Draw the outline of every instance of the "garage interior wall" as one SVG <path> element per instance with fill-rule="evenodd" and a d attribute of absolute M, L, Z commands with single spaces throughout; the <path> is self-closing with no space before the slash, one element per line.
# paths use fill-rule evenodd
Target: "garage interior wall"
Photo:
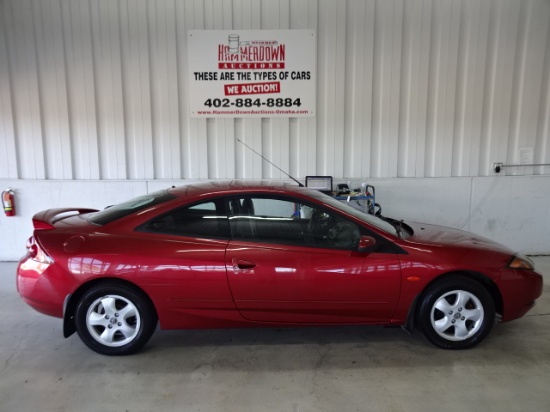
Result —
<path fill-rule="evenodd" d="M 459 0 L 186 0 L 70 0 L 0 0 L 0 185 L 16 189 L 17 217 L 0 217 L 0 260 L 15 260 L 24 253 L 25 239 L 33 232 L 30 219 L 35 212 L 49 207 L 84 206 L 100 208 L 155 188 L 207 179 L 255 178 L 286 179 L 284 175 L 238 142 L 238 138 L 295 177 L 303 180 L 306 175 L 333 175 L 335 180 L 374 184 L 385 214 L 457 227 L 479 233 L 527 253 L 550 253 L 550 166 L 507 168 L 497 175 L 493 164 L 550 164 L 550 2 L 546 0 L 463 1 Z M 188 106 L 187 34 L 187 30 L 314 29 L 317 33 L 317 114 L 316 118 L 264 119 L 191 119 Z"/>

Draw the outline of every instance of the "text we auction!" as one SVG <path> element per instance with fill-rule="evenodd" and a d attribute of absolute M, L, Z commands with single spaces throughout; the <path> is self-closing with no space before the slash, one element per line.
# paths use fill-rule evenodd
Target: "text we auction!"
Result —
<path fill-rule="evenodd" d="M 316 88 L 316 68 L 316 39 L 315 32 L 309 30 L 255 31 L 189 31 L 189 41 L 188 45 L 190 117 L 315 117 Z"/>

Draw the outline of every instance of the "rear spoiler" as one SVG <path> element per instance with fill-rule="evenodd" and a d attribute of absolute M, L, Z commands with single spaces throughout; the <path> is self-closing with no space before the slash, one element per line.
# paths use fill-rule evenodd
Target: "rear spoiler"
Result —
<path fill-rule="evenodd" d="M 32 220 L 33 224 L 35 230 L 49 230 L 54 229 L 54 224 L 59 221 L 68 217 L 88 213 L 97 212 L 97 209 L 81 208 L 57 208 L 53 209 L 49 209 L 39 212 L 33 216 Z"/>

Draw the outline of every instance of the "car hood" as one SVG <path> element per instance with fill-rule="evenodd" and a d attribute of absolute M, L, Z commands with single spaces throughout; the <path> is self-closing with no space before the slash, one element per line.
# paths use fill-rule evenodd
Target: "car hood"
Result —
<path fill-rule="evenodd" d="M 413 235 L 406 239 L 409 242 L 442 247 L 448 247 L 460 249 L 490 251 L 503 253 L 507 255 L 513 255 L 514 253 L 511 249 L 499 243 L 484 237 L 465 231 L 447 227 L 421 223 L 412 223 L 406 222 L 414 231 Z"/>

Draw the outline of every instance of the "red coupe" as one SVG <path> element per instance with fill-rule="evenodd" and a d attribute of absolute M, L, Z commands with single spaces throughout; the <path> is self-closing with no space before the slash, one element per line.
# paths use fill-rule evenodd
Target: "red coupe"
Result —
<path fill-rule="evenodd" d="M 53 209 L 40 212 L 33 217 L 34 232 L 27 245 L 27 252 L 18 265 L 17 288 L 24 301 L 40 312 L 63 319 L 64 337 L 76 332 L 91 350 L 107 355 L 123 355 L 137 351 L 147 343 L 159 321 L 161 329 L 173 329 L 360 324 L 401 325 L 410 330 L 417 326 L 433 344 L 446 349 L 469 348 L 481 342 L 490 331 L 496 319 L 508 321 L 524 316 L 542 293 L 542 277 L 535 271 L 531 261 L 496 243 L 459 230 L 424 224 L 410 223 L 366 214 L 319 192 L 282 183 L 233 181 L 194 184 L 151 193 L 101 211 L 89 209 Z"/>

